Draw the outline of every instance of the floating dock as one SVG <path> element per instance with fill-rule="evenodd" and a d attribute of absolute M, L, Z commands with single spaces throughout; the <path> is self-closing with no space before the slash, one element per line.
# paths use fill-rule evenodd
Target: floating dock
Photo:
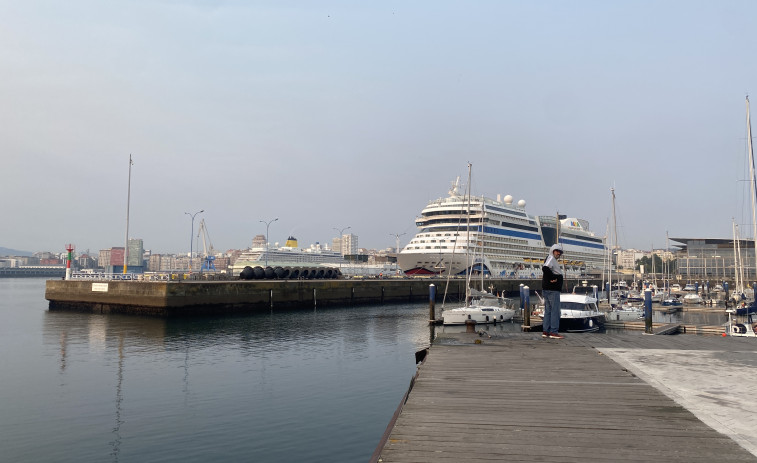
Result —
<path fill-rule="evenodd" d="M 411 387 L 373 455 L 372 462 L 463 462 L 522 461 L 574 462 L 641 461 L 685 462 L 757 461 L 757 405 L 752 398 L 757 392 L 757 343 L 752 339 L 709 336 L 645 336 L 635 331 L 618 335 L 590 334 L 567 334 L 564 340 L 542 339 L 540 333 L 516 333 L 491 338 L 482 333 L 439 334 L 419 367 Z"/>

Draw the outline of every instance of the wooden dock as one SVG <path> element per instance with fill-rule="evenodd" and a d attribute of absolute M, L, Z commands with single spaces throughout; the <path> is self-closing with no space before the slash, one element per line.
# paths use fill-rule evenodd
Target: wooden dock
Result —
<path fill-rule="evenodd" d="M 494 338 L 468 333 L 440 335 L 432 346 L 396 419 L 389 427 L 373 458 L 377 462 L 456 462 L 529 461 L 569 462 L 648 461 L 680 462 L 757 461 L 757 457 L 725 435 L 706 425 L 691 412 L 602 353 L 596 347 L 631 348 L 700 349 L 703 341 L 715 343 L 738 342 L 744 339 L 697 336 L 643 336 L 639 332 L 620 336 L 568 334 L 564 340 L 542 339 L 540 333 L 520 333 Z M 740 344 L 752 349 L 755 344 Z"/>

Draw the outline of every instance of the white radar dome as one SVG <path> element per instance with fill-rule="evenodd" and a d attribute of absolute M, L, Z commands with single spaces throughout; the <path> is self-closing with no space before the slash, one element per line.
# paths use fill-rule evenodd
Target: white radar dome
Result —
<path fill-rule="evenodd" d="M 513 197 L 510 195 L 506 195 L 504 198 L 504 203 L 508 205 L 511 205 L 513 201 Z"/>
<path fill-rule="evenodd" d="M 526 206 L 526 201 L 522 199 L 518 201 L 518 207 L 523 208 Z"/>

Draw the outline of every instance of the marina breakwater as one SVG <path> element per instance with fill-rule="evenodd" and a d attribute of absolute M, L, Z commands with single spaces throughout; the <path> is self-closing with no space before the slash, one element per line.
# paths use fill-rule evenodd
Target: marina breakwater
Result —
<path fill-rule="evenodd" d="M 45 297 L 49 302 L 49 309 L 96 313 L 115 313 L 162 316 L 248 313 L 265 310 L 354 305 L 415 302 L 430 301 L 430 284 L 435 286 L 435 301 L 442 301 L 446 294 L 446 301 L 462 301 L 465 296 L 465 280 L 461 278 L 452 280 L 428 278 L 375 279 L 230 281 L 135 281 L 47 280 Z M 485 279 L 485 289 L 511 297 L 518 297 L 521 283 L 534 290 L 541 290 L 541 280 Z M 588 285 L 599 284 L 589 279 Z"/>

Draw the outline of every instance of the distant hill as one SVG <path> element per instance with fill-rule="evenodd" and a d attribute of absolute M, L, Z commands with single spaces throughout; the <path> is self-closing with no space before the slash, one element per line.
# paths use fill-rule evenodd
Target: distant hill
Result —
<path fill-rule="evenodd" d="M 32 256 L 33 252 L 15 250 L 3 247 L 0 247 L 0 256 Z"/>

